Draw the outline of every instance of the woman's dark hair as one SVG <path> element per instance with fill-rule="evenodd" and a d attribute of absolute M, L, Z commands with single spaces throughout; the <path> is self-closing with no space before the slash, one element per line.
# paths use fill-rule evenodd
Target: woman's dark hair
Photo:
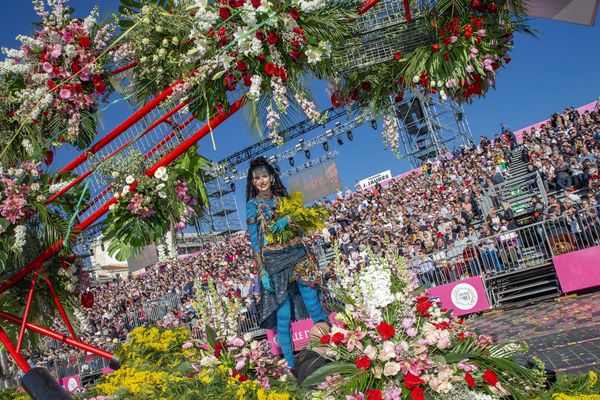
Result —
<path fill-rule="evenodd" d="M 274 196 L 281 197 L 287 197 L 288 193 L 279 176 L 279 175 L 273 166 L 263 157 L 259 157 L 251 161 L 248 171 L 246 193 L 246 199 L 247 201 L 258 196 L 258 192 L 253 183 L 253 173 L 257 168 L 262 168 L 266 169 L 273 179 L 271 185 L 271 190 Z"/>

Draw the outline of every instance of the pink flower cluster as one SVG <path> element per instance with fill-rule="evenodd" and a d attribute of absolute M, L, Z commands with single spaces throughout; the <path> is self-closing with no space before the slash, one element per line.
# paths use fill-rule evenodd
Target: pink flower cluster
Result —
<path fill-rule="evenodd" d="M 143 218 L 147 218 L 155 214 L 156 212 L 153 207 L 149 200 L 140 193 L 135 193 L 129 201 L 129 202 L 126 208 L 134 214 L 138 215 Z"/>
<path fill-rule="evenodd" d="M 11 168 L 4 172 L 0 173 L 0 214 L 12 223 L 10 224 L 15 224 L 22 220 L 27 218 L 32 214 L 32 210 L 26 205 L 37 200 L 32 196 L 37 196 L 41 188 L 40 181 L 41 170 L 37 164 L 32 162 L 22 162 L 14 168 Z"/>
<path fill-rule="evenodd" d="M 183 202 L 186 206 L 192 206 L 197 205 L 198 199 L 188 193 L 189 189 L 186 181 L 182 181 L 178 180 L 176 183 L 175 191 L 177 198 Z"/>

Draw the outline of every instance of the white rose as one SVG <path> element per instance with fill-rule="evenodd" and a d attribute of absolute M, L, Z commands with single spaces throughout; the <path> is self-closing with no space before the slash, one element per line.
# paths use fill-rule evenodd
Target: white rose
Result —
<path fill-rule="evenodd" d="M 162 190 L 165 186 L 165 184 L 163 183 L 161 183 L 156 186 L 156 191 L 158 191 Z"/>
<path fill-rule="evenodd" d="M 397 375 L 400 370 L 400 364 L 396 362 L 389 362 L 385 364 L 383 374 L 386 376 L 393 376 Z"/>
<path fill-rule="evenodd" d="M 374 346 L 370 345 L 368 345 L 365 349 L 364 353 L 370 358 L 368 359 L 375 360 L 377 357 L 377 350 Z"/>
<path fill-rule="evenodd" d="M 130 187 L 131 186 L 128 185 L 124 186 L 121 194 L 123 196 L 127 195 L 130 191 Z"/>
<path fill-rule="evenodd" d="M 111 211 L 115 209 L 117 205 L 115 204 L 111 204 L 109 207 L 109 211 Z"/>
<path fill-rule="evenodd" d="M 159 193 L 158 191 L 158 196 L 163 199 L 164 199 L 168 196 L 167 195 L 165 192 L 161 191 Z"/>
<path fill-rule="evenodd" d="M 114 193 L 114 196 L 113 196 L 115 199 L 119 199 L 120 197 L 120 193 Z"/>
<path fill-rule="evenodd" d="M 154 173 L 154 177 L 158 179 L 161 179 L 165 174 L 166 176 L 166 167 L 159 167 Z"/>
<path fill-rule="evenodd" d="M 126 177 L 126 183 L 130 185 L 131 184 L 135 181 L 135 178 L 131 175 L 130 175 Z"/>

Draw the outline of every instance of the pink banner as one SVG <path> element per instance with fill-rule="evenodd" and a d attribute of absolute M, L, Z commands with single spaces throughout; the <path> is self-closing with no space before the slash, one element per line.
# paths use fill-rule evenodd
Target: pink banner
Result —
<path fill-rule="evenodd" d="M 553 261 L 560 285 L 563 293 L 568 293 L 592 287 L 600 286 L 600 252 L 600 245 L 586 249 L 572 252 L 559 256 L 553 257 Z"/>
<path fill-rule="evenodd" d="M 312 319 L 307 319 L 296 321 L 291 324 L 291 330 L 292 342 L 294 347 L 294 351 L 299 351 L 310 341 L 309 334 L 310 329 L 314 325 Z M 271 347 L 271 353 L 275 355 L 281 355 L 281 349 L 278 342 L 277 333 L 275 330 L 266 329 L 267 339 Z M 335 313 L 331 313 L 328 320 L 333 324 L 338 324 L 335 320 Z"/>
<path fill-rule="evenodd" d="M 81 383 L 79 375 L 73 375 L 75 376 L 71 376 L 65 377 L 60 379 L 59 382 L 68 392 L 72 392 L 76 389 L 81 387 Z"/>
<path fill-rule="evenodd" d="M 454 315 L 461 316 L 488 310 L 490 307 L 486 294 L 486 290 L 480 277 L 471 277 L 471 278 L 460 280 L 452 283 L 434 287 L 428 290 L 431 295 L 439 298 L 443 308 L 453 311 Z"/>

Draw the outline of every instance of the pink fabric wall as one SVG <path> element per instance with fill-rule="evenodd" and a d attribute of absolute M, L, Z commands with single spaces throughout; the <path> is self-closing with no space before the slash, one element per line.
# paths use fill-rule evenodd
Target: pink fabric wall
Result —
<path fill-rule="evenodd" d="M 554 257 L 553 260 L 561 288 L 564 293 L 568 293 L 592 287 L 600 286 L 600 245 L 594 247 L 577 251 Z"/>

